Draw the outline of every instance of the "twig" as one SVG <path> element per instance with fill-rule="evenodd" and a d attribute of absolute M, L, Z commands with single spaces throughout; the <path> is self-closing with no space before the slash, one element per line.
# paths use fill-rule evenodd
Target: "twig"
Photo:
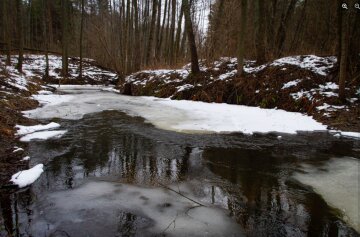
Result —
<path fill-rule="evenodd" d="M 175 190 L 159 182 L 158 183 L 161 187 L 162 185 L 162 187 L 174 192 L 179 195 L 197 204 L 201 206 L 205 206 L 205 205 L 198 202 L 190 198 Z"/>

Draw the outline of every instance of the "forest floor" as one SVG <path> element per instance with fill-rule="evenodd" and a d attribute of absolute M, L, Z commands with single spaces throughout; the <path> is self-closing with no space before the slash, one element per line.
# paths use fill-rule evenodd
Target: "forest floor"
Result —
<path fill-rule="evenodd" d="M 125 95 L 142 96 L 153 96 L 178 100 L 188 100 L 245 105 L 266 108 L 274 108 L 303 113 L 313 116 L 316 120 L 328 125 L 330 129 L 359 132 L 360 128 L 360 80 L 348 81 L 346 87 L 346 101 L 342 102 L 338 100 L 338 91 L 337 78 L 333 77 L 335 71 L 336 58 L 332 57 L 300 56 L 283 58 L 264 65 L 256 65 L 254 61 L 246 61 L 244 69 L 245 73 L 243 77 L 239 78 L 236 71 L 237 63 L 235 58 L 223 58 L 211 63 L 202 60 L 201 67 L 201 74 L 195 77 L 189 73 L 189 65 L 185 65 L 182 69 L 172 70 L 148 70 L 135 73 L 121 79 L 115 72 L 98 66 L 93 60 L 86 59 L 84 64 L 83 79 L 78 79 L 78 59 L 74 58 L 70 59 L 69 74 L 65 78 L 60 75 L 61 69 L 61 56 L 49 55 L 49 77 L 44 77 L 45 59 L 44 55 L 26 54 L 22 74 L 18 73 L 15 67 L 17 61 L 15 57 L 12 58 L 12 65 L 5 68 L 2 64 L 0 71 L 0 188 L 13 187 L 9 182 L 11 175 L 29 166 L 24 158 L 27 154 L 27 143 L 20 143 L 15 126 L 19 124 L 24 125 L 34 125 L 39 123 L 23 116 L 21 111 L 33 109 L 39 106 L 39 102 L 33 98 L 35 94 L 45 94 L 56 89 L 49 84 L 68 84 L 117 85 L 116 89 Z M 1 61 L 4 62 L 4 56 L 0 56 Z"/>

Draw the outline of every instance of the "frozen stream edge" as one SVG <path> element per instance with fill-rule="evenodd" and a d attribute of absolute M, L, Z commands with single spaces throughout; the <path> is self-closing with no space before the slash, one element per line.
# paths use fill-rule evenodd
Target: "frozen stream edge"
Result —
<path fill-rule="evenodd" d="M 297 113 L 274 109 L 263 109 L 256 107 L 188 101 L 184 100 L 180 101 L 153 97 L 133 97 L 95 90 L 94 88 L 90 89 L 86 85 L 82 91 L 80 86 L 66 86 L 57 90 L 67 95 L 59 95 L 55 94 L 45 95 L 33 95 L 44 106 L 33 110 L 23 112 L 26 116 L 37 119 L 45 119 L 58 118 L 74 120 L 80 119 L 86 114 L 110 110 L 118 110 L 126 113 L 132 116 L 138 116 L 142 117 L 157 128 L 179 132 L 190 133 L 218 133 L 241 132 L 245 134 L 277 132 L 282 133 L 296 134 L 299 131 L 326 131 L 328 127 L 316 121 L 312 117 Z"/>

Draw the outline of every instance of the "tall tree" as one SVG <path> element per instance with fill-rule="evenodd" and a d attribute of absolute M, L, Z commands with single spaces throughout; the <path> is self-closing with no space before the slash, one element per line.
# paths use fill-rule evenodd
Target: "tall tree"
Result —
<path fill-rule="evenodd" d="M 83 33 L 84 23 L 85 5 L 85 0 L 81 0 L 81 15 L 80 32 L 80 33 L 79 52 L 80 56 L 79 69 L 79 78 L 82 79 L 83 67 Z"/>
<path fill-rule="evenodd" d="M 190 7 L 188 0 L 183 0 L 182 2 L 184 9 L 185 22 L 188 40 L 188 43 L 191 56 L 191 70 L 192 74 L 196 75 L 196 74 L 200 73 L 197 50 L 193 28 L 192 22 L 191 18 Z"/>
<path fill-rule="evenodd" d="M 22 13 L 22 1 L 20 0 L 16 0 L 17 16 L 18 43 L 18 49 L 19 53 L 18 60 L 17 68 L 20 73 L 22 73 L 23 59 L 23 32 Z"/>
<path fill-rule="evenodd" d="M 244 57 L 245 51 L 245 37 L 247 22 L 247 0 L 241 0 L 241 16 L 240 21 L 241 19 L 240 25 L 240 29 L 238 35 L 238 42 L 237 51 L 238 51 L 237 55 L 238 63 L 237 72 L 239 76 L 241 76 L 243 72 Z"/>
<path fill-rule="evenodd" d="M 68 74 L 68 29 L 68 23 L 69 25 L 68 18 L 68 9 L 69 5 L 68 4 L 68 0 L 63 0 L 61 1 L 62 5 L 61 7 L 62 11 L 62 55 L 62 76 L 66 77 Z"/>
<path fill-rule="evenodd" d="M 10 30 L 8 18 L 9 18 L 8 9 L 8 0 L 3 0 L 3 15 L 3 28 L 4 38 L 6 46 L 6 58 L 5 65 L 9 66 L 11 63 L 11 43 Z"/>
<path fill-rule="evenodd" d="M 257 7 L 256 16 L 256 60 L 258 64 L 262 64 L 266 62 L 265 40 L 265 22 L 266 24 L 265 15 L 265 4 L 264 0 L 257 0 L 256 3 L 256 9 Z"/>
<path fill-rule="evenodd" d="M 349 44 L 349 19 L 350 15 L 347 11 L 343 11 L 341 14 L 341 31 L 340 29 L 341 35 L 340 34 L 341 43 L 340 47 L 341 53 L 340 51 L 339 78 L 339 97 L 341 100 L 345 100 L 345 86 L 346 80 L 348 73 L 348 58 L 349 52 L 348 54 Z"/>
<path fill-rule="evenodd" d="M 146 51 L 145 62 L 146 65 L 148 65 L 150 61 L 153 57 L 153 47 L 154 33 L 156 25 L 157 11 L 158 8 L 157 7 L 158 2 L 157 0 L 153 0 L 152 13 L 151 21 L 150 26 L 150 30 L 148 39 L 148 43 Z"/>

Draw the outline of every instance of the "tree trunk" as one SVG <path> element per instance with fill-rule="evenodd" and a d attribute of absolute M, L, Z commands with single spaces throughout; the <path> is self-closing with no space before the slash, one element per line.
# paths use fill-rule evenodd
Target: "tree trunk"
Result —
<path fill-rule="evenodd" d="M 80 29 L 80 33 L 79 52 L 80 56 L 79 69 L 79 78 L 82 79 L 83 63 L 83 30 L 84 20 L 85 4 L 84 0 L 81 0 L 81 20 Z"/>
<path fill-rule="evenodd" d="M 62 0 L 62 76 L 65 77 L 68 75 L 68 0 Z"/>
<path fill-rule="evenodd" d="M 175 48 L 174 41 L 175 33 L 175 29 L 176 11 L 176 0 L 172 0 L 171 23 L 170 27 L 169 42 L 169 59 L 170 65 L 172 65 L 174 61 L 175 54 L 174 52 Z"/>
<path fill-rule="evenodd" d="M 244 57 L 245 51 L 245 37 L 247 22 L 247 0 L 242 0 L 241 3 L 241 18 L 239 34 L 238 39 L 238 51 L 237 55 L 238 63 L 237 72 L 239 76 L 241 76 L 243 72 Z"/>
<path fill-rule="evenodd" d="M 297 0 L 290 0 L 290 2 L 287 8 L 286 12 L 284 12 L 280 20 L 280 24 L 277 32 L 276 43 L 276 55 L 277 57 L 281 56 L 284 49 L 284 47 L 286 36 L 286 31 L 289 25 L 290 21 L 291 18 L 294 11 L 295 6 L 297 2 Z"/>
<path fill-rule="evenodd" d="M 179 18 L 178 21 L 176 34 L 175 41 L 175 60 L 177 60 L 179 55 L 180 44 L 180 40 L 182 28 L 183 12 L 184 12 L 183 9 L 183 5 L 181 5 Z"/>
<path fill-rule="evenodd" d="M 18 44 L 19 54 L 18 59 L 17 70 L 21 73 L 22 73 L 23 57 L 23 39 L 22 14 L 22 1 L 20 0 L 16 0 L 17 14 L 18 35 Z"/>
<path fill-rule="evenodd" d="M 6 46 L 6 57 L 5 64 L 6 66 L 10 66 L 11 64 L 11 48 L 10 37 L 10 33 L 8 19 L 9 15 L 7 10 L 8 8 L 8 2 L 7 0 L 3 0 L 3 27 L 4 39 Z"/>
<path fill-rule="evenodd" d="M 184 8 L 184 12 L 186 28 L 188 40 L 188 43 L 191 56 L 191 73 L 195 75 L 199 73 L 200 71 L 198 59 L 197 50 L 195 40 L 190 12 L 190 6 L 188 0 L 183 0 L 182 3 Z"/>
<path fill-rule="evenodd" d="M 145 64 L 148 65 L 153 57 L 153 43 L 155 27 L 156 20 L 157 14 L 157 0 L 153 0 L 152 13 L 151 21 L 150 25 L 150 29 L 148 41 L 147 50 L 145 58 Z"/>
<path fill-rule="evenodd" d="M 135 33 L 134 31 L 135 36 L 134 43 L 135 43 L 134 56 L 134 70 L 136 71 L 140 70 L 141 63 L 140 48 L 140 33 L 139 29 L 138 10 L 138 6 L 137 1 L 133 1 L 134 10 L 135 20 L 134 18 L 135 29 Z"/>
<path fill-rule="evenodd" d="M 265 22 L 266 24 L 265 17 L 265 11 L 264 7 L 265 3 L 264 0 L 257 0 L 256 5 L 257 3 L 256 20 L 256 54 L 257 64 L 262 64 L 266 62 L 265 39 Z"/>
<path fill-rule="evenodd" d="M 45 70 L 45 78 L 48 78 L 49 76 L 49 61 L 48 57 L 49 45 L 48 33 L 49 23 L 49 0 L 44 0 L 43 3 L 43 20 L 44 34 L 43 32 L 45 43 L 45 63 L 46 61 Z"/>
<path fill-rule="evenodd" d="M 345 85 L 347 76 L 348 56 L 349 33 L 349 15 L 347 11 L 343 11 L 341 15 L 342 20 L 340 21 L 342 22 L 341 27 L 341 50 L 340 54 L 341 56 L 340 60 L 339 77 L 339 99 L 343 101 L 345 100 Z"/>

